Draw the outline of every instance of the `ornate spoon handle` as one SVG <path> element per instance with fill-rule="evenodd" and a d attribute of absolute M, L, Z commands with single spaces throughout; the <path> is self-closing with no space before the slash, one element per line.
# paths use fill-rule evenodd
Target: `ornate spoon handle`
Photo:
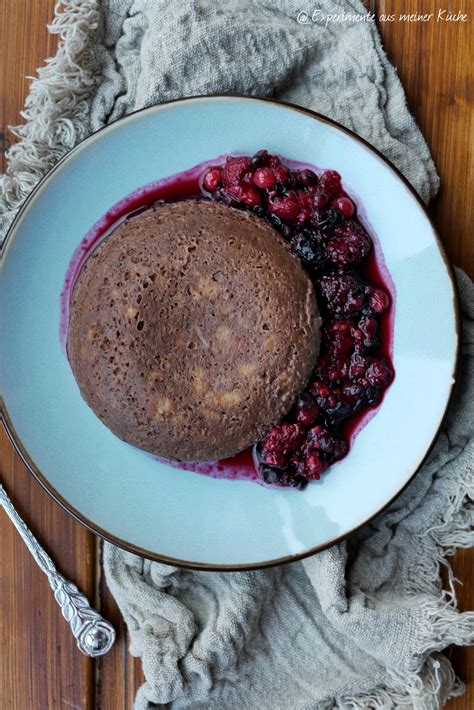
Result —
<path fill-rule="evenodd" d="M 0 503 L 13 523 L 40 568 L 47 576 L 56 600 L 61 608 L 64 618 L 68 621 L 80 651 L 88 656 L 94 657 L 103 655 L 109 651 L 115 640 L 115 631 L 111 624 L 102 618 L 99 613 L 92 608 L 87 599 L 74 584 L 65 579 L 56 569 L 55 565 L 28 528 L 14 507 L 1 484 L 0 485 Z"/>

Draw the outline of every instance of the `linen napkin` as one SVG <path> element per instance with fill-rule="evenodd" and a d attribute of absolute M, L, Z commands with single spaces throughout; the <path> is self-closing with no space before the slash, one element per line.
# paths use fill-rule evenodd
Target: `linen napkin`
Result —
<path fill-rule="evenodd" d="M 460 383 L 444 429 L 426 464 L 404 493 L 378 518 L 344 542 L 304 561 L 264 571 L 232 573 L 190 572 L 152 562 L 104 544 L 104 562 L 108 582 L 125 618 L 131 635 L 130 653 L 141 657 L 146 680 L 135 701 L 137 710 L 154 707 L 301 710 L 339 708 L 439 708 L 448 696 L 460 694 L 463 689 L 443 651 L 448 645 L 474 643 L 474 613 L 457 613 L 454 584 L 447 558 L 457 548 L 474 544 L 473 418 L 474 286 L 464 273 L 457 272 L 463 310 L 463 350 Z M 33 81 L 23 114 L 26 123 L 16 130 L 20 141 L 9 150 L 9 171 L 0 181 L 0 230 L 6 231 L 16 208 L 48 168 L 87 134 L 133 110 L 181 96 L 212 93 L 233 93 L 278 97 L 318 110 L 359 133 L 392 160 L 427 202 L 438 190 L 438 177 L 425 142 L 407 108 L 403 89 L 384 53 L 375 26 L 358 0 L 339 2 L 321 0 L 317 6 L 301 7 L 300 0 L 236 0 L 232 3 L 195 0 L 66 0 L 49 30 L 62 35 L 58 51 Z M 440 566 L 448 568 L 449 590 L 443 591 Z"/>

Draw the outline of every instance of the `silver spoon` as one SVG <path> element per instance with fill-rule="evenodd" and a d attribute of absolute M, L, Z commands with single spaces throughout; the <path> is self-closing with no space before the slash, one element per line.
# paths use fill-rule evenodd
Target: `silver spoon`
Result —
<path fill-rule="evenodd" d="M 37 541 L 16 510 L 0 483 L 0 503 L 13 523 L 40 568 L 47 576 L 55 597 L 61 609 L 63 616 L 67 620 L 76 639 L 79 650 L 87 656 L 94 657 L 106 654 L 111 648 L 115 640 L 115 629 L 98 612 L 91 607 L 86 597 L 78 590 L 77 586 L 65 579 L 57 570 L 51 559 Z"/>

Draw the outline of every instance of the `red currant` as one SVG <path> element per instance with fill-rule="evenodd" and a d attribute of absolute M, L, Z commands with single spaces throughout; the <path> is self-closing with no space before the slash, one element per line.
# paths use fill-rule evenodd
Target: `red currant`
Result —
<path fill-rule="evenodd" d="M 275 176 L 274 172 L 271 168 L 267 167 L 262 167 L 257 169 L 253 175 L 253 181 L 256 186 L 262 189 L 265 189 L 271 187 L 276 184 L 277 180 Z"/>
<path fill-rule="evenodd" d="M 354 214 L 355 208 L 354 204 L 350 198 L 346 197 L 340 197 L 332 201 L 331 206 L 335 209 L 339 210 L 347 220 Z"/>
<path fill-rule="evenodd" d="M 222 171 L 218 168 L 212 168 L 207 171 L 204 177 L 203 181 L 203 185 L 205 189 L 211 192 L 213 191 L 222 184 Z"/>

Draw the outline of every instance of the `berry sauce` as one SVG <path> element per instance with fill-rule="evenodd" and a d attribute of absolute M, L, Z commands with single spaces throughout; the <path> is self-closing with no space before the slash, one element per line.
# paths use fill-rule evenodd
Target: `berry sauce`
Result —
<path fill-rule="evenodd" d="M 60 340 L 66 354 L 70 299 L 78 274 L 91 252 L 125 219 L 161 201 L 176 201 L 192 198 L 209 199 L 254 213 L 271 224 L 290 245 L 314 283 L 323 324 L 321 349 L 310 381 L 290 412 L 254 447 L 226 460 L 201 463 L 170 463 L 177 468 L 219 478 L 252 480 L 267 486 L 304 488 L 309 481 L 318 479 L 329 466 L 346 456 L 355 437 L 374 415 L 394 377 L 392 361 L 395 288 L 384 262 L 380 247 L 357 200 L 345 191 L 339 174 L 333 170 L 323 170 L 305 163 L 287 160 L 262 150 L 251 156 L 223 156 L 140 188 L 119 201 L 91 228 L 75 251 L 68 268 L 61 296 Z"/>

